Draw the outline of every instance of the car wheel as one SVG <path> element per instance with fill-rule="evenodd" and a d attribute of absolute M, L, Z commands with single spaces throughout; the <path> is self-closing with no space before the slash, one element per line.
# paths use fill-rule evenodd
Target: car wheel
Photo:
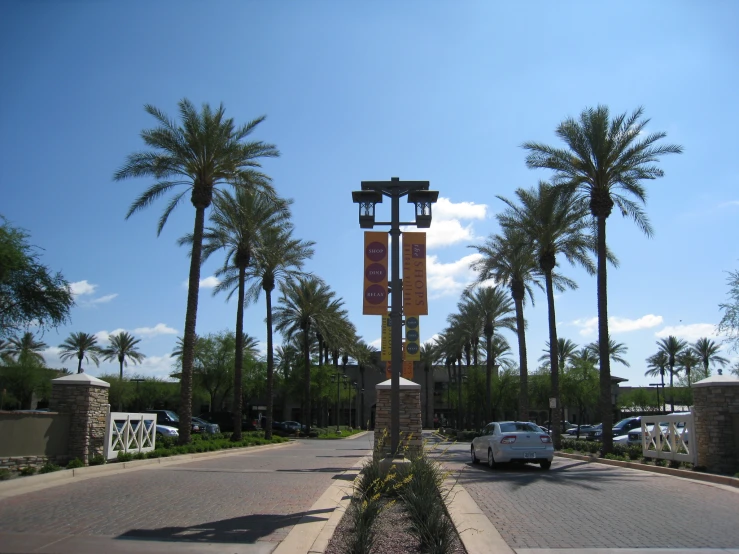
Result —
<path fill-rule="evenodd" d="M 545 460 L 540 462 L 540 465 L 543 470 L 548 470 L 551 466 L 552 462 L 549 460 Z"/>
<path fill-rule="evenodd" d="M 489 448 L 488 453 L 488 465 L 491 469 L 495 469 L 497 464 L 496 464 L 492 450 L 492 449 Z"/>
<path fill-rule="evenodd" d="M 481 461 L 477 458 L 475 451 L 474 446 L 471 446 L 471 460 L 473 464 L 477 464 Z"/>

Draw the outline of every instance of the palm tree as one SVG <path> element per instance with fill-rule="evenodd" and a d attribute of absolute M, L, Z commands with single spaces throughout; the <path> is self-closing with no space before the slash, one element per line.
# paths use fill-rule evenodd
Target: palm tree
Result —
<path fill-rule="evenodd" d="M 575 355 L 578 349 L 578 345 L 571 340 L 558 337 L 557 348 L 557 356 L 560 370 L 564 370 L 568 361 Z M 549 367 L 551 360 L 550 341 L 546 341 L 544 350 L 545 354 L 541 356 L 538 360 L 544 362 L 544 367 Z"/>
<path fill-rule="evenodd" d="M 24 366 L 28 363 L 43 365 L 45 362 L 44 357 L 39 352 L 47 348 L 47 344 L 41 341 L 36 340 L 35 336 L 29 332 L 25 332 L 21 337 L 14 336 L 9 339 L 4 349 L 4 353 L 14 362 Z"/>
<path fill-rule="evenodd" d="M 630 365 L 627 360 L 623 357 L 628 351 L 628 347 L 621 343 L 617 343 L 611 338 L 609 338 L 607 348 L 609 359 L 616 363 L 620 363 L 630 368 Z M 595 356 L 599 358 L 600 354 L 600 349 L 598 341 L 596 341 L 587 345 L 588 349 L 595 354 Z"/>
<path fill-rule="evenodd" d="M 137 344 L 141 341 L 125 331 L 122 331 L 109 337 L 110 345 L 100 350 L 100 353 L 105 361 L 109 361 L 117 359 L 119 363 L 119 379 L 122 384 L 123 378 L 123 367 L 128 364 L 128 359 L 135 364 L 140 363 L 146 356 L 137 350 Z M 122 397 L 119 397 L 118 412 L 122 411 Z"/>
<path fill-rule="evenodd" d="M 703 374 L 700 378 L 706 378 L 710 376 L 710 371 L 709 364 L 712 362 L 720 365 L 723 367 L 729 363 L 729 360 L 719 355 L 721 345 L 708 338 L 700 338 L 692 347 L 692 349 L 699 357 L 703 366 Z"/>
<path fill-rule="evenodd" d="M 361 429 L 367 429 L 367 423 L 364 419 L 365 408 L 364 406 L 365 372 L 368 367 L 373 367 L 378 353 L 377 349 L 367 344 L 363 340 L 359 340 L 352 349 L 352 356 L 357 363 L 360 376 L 360 386 L 362 393 L 360 397 L 359 420 Z M 422 345 L 421 354 L 422 362 L 424 349 Z"/>
<path fill-rule="evenodd" d="M 239 188 L 232 195 L 230 191 L 223 191 L 214 201 L 214 209 L 211 215 L 211 225 L 205 229 L 202 256 L 203 263 L 218 250 L 225 250 L 225 259 L 222 267 L 215 275 L 222 280 L 213 290 L 214 295 L 227 290 L 228 301 L 237 292 L 233 414 L 234 420 L 234 431 L 231 437 L 233 441 L 240 441 L 242 437 L 242 426 L 243 356 L 244 346 L 242 342 L 244 322 L 244 307 L 247 269 L 251 263 L 254 252 L 261 247 L 261 235 L 265 229 L 287 223 L 290 217 L 289 201 L 281 200 L 260 192 Z M 192 235 L 188 235 L 179 240 L 180 244 L 192 244 Z"/>
<path fill-rule="evenodd" d="M 532 284 L 541 287 L 537 270 L 536 260 L 527 237 L 519 231 L 512 229 L 503 229 L 503 234 L 489 237 L 483 245 L 472 246 L 482 257 L 470 265 L 477 273 L 476 283 L 482 283 L 492 278 L 499 284 L 510 288 L 515 308 L 518 345 L 520 378 L 519 419 L 528 419 L 528 372 L 525 329 L 526 325 L 523 310 L 527 293 L 533 306 L 534 302 Z"/>
<path fill-rule="evenodd" d="M 663 411 L 665 411 L 664 400 L 664 375 L 669 363 L 669 358 L 666 352 L 661 350 L 647 359 L 648 367 L 650 368 L 645 374 L 645 376 L 653 376 L 660 375 L 661 379 L 661 387 L 663 391 Z"/>
<path fill-rule="evenodd" d="M 259 170 L 261 158 L 280 156 L 275 146 L 259 141 L 245 140 L 266 117 L 260 117 L 237 128 L 232 118 L 226 118 L 223 104 L 214 110 L 206 102 L 200 113 L 188 99 L 182 99 L 178 105 L 182 122 L 179 126 L 164 113 L 152 105 L 145 105 L 145 111 L 154 117 L 159 126 L 142 132 L 141 136 L 150 150 L 129 154 L 126 162 L 114 175 L 115 180 L 139 177 L 153 177 L 157 181 L 138 197 L 129 208 L 125 219 L 145 208 L 177 186 L 186 186 L 185 190 L 176 194 L 170 201 L 159 219 L 157 234 L 160 234 L 169 217 L 188 191 L 195 211 L 184 335 L 181 387 L 180 419 L 182 424 L 179 439 L 180 444 L 190 443 L 192 408 L 192 384 L 195 336 L 205 214 L 215 196 L 221 195 L 220 187 L 224 185 L 273 193 L 269 177 Z"/>
<path fill-rule="evenodd" d="M 573 265 L 580 265 L 590 273 L 595 273 L 595 267 L 588 254 L 592 246 L 592 238 L 587 232 L 591 226 L 586 219 L 587 207 L 570 192 L 557 189 L 544 182 L 539 182 L 538 187 L 527 190 L 516 189 L 519 205 L 505 198 L 498 196 L 509 207 L 497 217 L 502 227 L 518 230 L 526 234 L 533 244 L 534 254 L 537 259 L 540 271 L 544 275 L 548 307 L 551 381 L 552 397 L 556 399 L 557 410 L 561 410 L 558 358 L 556 350 L 557 336 L 554 297 L 554 289 L 577 288 L 575 282 L 561 277 L 555 284 L 554 271 L 557 264 L 556 256 L 561 253 Z M 555 448 L 560 446 L 560 422 L 563 418 L 561 415 L 553 418 L 552 431 Z"/>
<path fill-rule="evenodd" d="M 490 287 L 478 286 L 474 293 L 467 289 L 463 295 L 463 299 L 472 311 L 473 317 L 477 318 L 482 327 L 486 342 L 485 348 L 486 354 L 486 398 L 485 415 L 488 421 L 492 419 L 491 388 L 493 375 L 497 379 L 497 368 L 495 352 L 493 348 L 493 338 L 497 328 L 504 328 L 515 331 L 516 327 L 516 320 L 512 313 L 514 309 L 513 304 L 501 287 Z"/>
<path fill-rule="evenodd" d="M 701 359 L 694 350 L 687 348 L 680 353 L 676 358 L 676 363 L 679 368 L 685 372 L 687 379 L 688 387 L 691 387 L 691 373 L 693 368 L 699 366 L 701 362 Z"/>
<path fill-rule="evenodd" d="M 269 439 L 272 435 L 274 383 L 273 321 L 272 293 L 275 287 L 303 275 L 302 268 L 305 261 L 312 257 L 314 243 L 293 238 L 291 225 L 262 228 L 260 246 L 254 253 L 253 262 L 247 269 L 246 276 L 252 283 L 246 294 L 247 302 L 254 302 L 258 299 L 261 291 L 265 291 L 266 303 L 267 350 L 267 419 L 265 431 L 265 437 Z"/>
<path fill-rule="evenodd" d="M 438 358 L 437 350 L 433 341 L 429 341 L 421 344 L 420 353 L 420 364 L 424 371 L 425 377 L 425 386 L 424 386 L 426 393 L 425 400 L 425 404 L 423 412 L 423 420 L 425 428 L 433 427 L 433 417 L 432 419 L 431 425 L 429 425 L 429 411 L 430 399 L 433 399 L 433 391 L 429 382 L 429 374 L 432 373 L 434 363 L 435 363 Z"/>
<path fill-rule="evenodd" d="M 303 276 L 291 281 L 284 283 L 280 286 L 281 295 L 280 304 L 275 311 L 274 316 L 277 331 L 282 333 L 284 337 L 299 336 L 302 340 L 304 371 L 304 408 L 301 413 L 301 418 L 309 434 L 312 421 L 310 389 L 310 362 L 311 336 L 313 329 L 319 327 L 327 317 L 332 317 L 339 310 L 342 303 L 334 298 L 335 294 L 323 280 L 314 276 Z"/>
<path fill-rule="evenodd" d="M 657 342 L 660 351 L 664 352 L 668 359 L 668 367 L 670 375 L 671 408 L 671 411 L 674 412 L 673 383 L 675 372 L 676 358 L 688 345 L 686 341 L 677 338 L 677 337 L 671 335 L 666 338 L 664 338 Z"/>
<path fill-rule="evenodd" d="M 529 168 L 543 168 L 553 170 L 555 181 L 580 192 L 587 201 L 597 226 L 597 284 L 600 357 L 600 404 L 603 428 L 603 454 L 611 453 L 613 448 L 612 426 L 613 422 L 610 363 L 607 348 L 608 339 L 607 278 L 606 266 L 607 256 L 606 221 L 615 205 L 624 216 L 629 216 L 647 236 L 651 236 L 652 230 L 647 217 L 639 205 L 646 202 L 646 194 L 641 181 L 663 177 L 663 171 L 654 165 L 662 155 L 682 152 L 682 147 L 677 145 L 656 145 L 667 133 L 642 134 L 650 120 L 642 119 L 643 111 L 640 107 L 627 117 L 626 113 L 611 118 L 607 106 L 583 109 L 579 121 L 569 117 L 557 127 L 556 134 L 566 143 L 566 148 L 555 148 L 536 142 L 527 142 L 522 145 L 529 153 L 525 162 Z"/>
<path fill-rule="evenodd" d="M 82 332 L 73 332 L 59 347 L 62 352 L 59 358 L 63 361 L 77 357 L 78 361 L 78 373 L 82 373 L 82 360 L 92 360 L 99 367 L 99 361 L 98 354 L 100 353 L 100 349 L 97 344 L 97 338 L 93 335 Z"/>

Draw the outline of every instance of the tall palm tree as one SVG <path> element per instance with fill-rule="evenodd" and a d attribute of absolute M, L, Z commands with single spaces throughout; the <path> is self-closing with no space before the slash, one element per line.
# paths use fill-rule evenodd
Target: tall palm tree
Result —
<path fill-rule="evenodd" d="M 273 319 L 272 294 L 275 287 L 303 275 L 302 268 L 306 259 L 312 258 L 314 242 L 301 240 L 293 238 L 291 226 L 285 224 L 281 226 L 272 226 L 262 229 L 260 247 L 254 253 L 253 262 L 247 269 L 246 276 L 252 283 L 246 293 L 246 302 L 255 302 L 259 297 L 262 290 L 265 294 L 266 304 L 267 351 L 267 418 L 265 434 L 266 438 L 271 438 L 272 432 L 274 385 Z"/>
<path fill-rule="evenodd" d="M 493 278 L 499 285 L 509 287 L 514 302 L 518 345 L 520 378 L 519 419 L 528 419 L 528 371 L 524 311 L 525 299 L 527 294 L 533 306 L 534 302 L 532 284 L 542 287 L 537 270 L 537 264 L 530 243 L 524 234 L 514 229 L 503 229 L 503 235 L 491 235 L 483 245 L 471 245 L 482 257 L 470 265 L 477 273 L 476 283 L 482 283 Z"/>
<path fill-rule="evenodd" d="M 310 357 L 312 331 L 323 323 L 326 318 L 335 316 L 336 312 L 341 310 L 340 305 L 343 303 L 335 299 L 335 294 L 325 282 L 317 277 L 309 275 L 284 283 L 280 286 L 281 296 L 274 314 L 275 328 L 286 337 L 298 336 L 302 339 L 304 371 L 304 408 L 301 414 L 301 418 L 309 434 L 312 421 L 310 387 L 310 376 L 311 372 Z"/>
<path fill-rule="evenodd" d="M 365 376 L 365 372 L 368 367 L 373 367 L 378 353 L 377 349 L 367 344 L 362 340 L 358 340 L 352 349 L 352 356 L 357 363 L 360 376 L 360 388 L 362 392 L 360 399 L 359 417 L 360 427 L 367 430 L 367 423 L 364 418 L 365 409 L 364 402 Z M 421 356 L 423 362 L 423 346 Z"/>
<path fill-rule="evenodd" d="M 557 350 L 557 354 L 560 370 L 564 370 L 568 362 L 576 353 L 578 349 L 578 345 L 569 339 L 558 337 Z M 549 367 L 551 360 L 550 341 L 546 341 L 544 350 L 545 354 L 540 357 L 538 361 L 543 361 L 545 367 Z"/>
<path fill-rule="evenodd" d="M 219 250 L 225 250 L 225 258 L 222 268 L 217 271 L 215 276 L 222 280 L 213 290 L 214 295 L 226 291 L 229 301 L 235 292 L 237 296 L 236 315 L 234 385 L 233 413 L 234 423 L 233 441 L 240 441 L 242 437 L 243 387 L 243 359 L 244 345 L 242 341 L 243 336 L 246 281 L 246 272 L 251 263 L 255 251 L 261 247 L 261 235 L 268 228 L 289 223 L 290 213 L 289 206 L 291 202 L 275 198 L 262 192 L 238 188 L 233 195 L 228 189 L 215 198 L 210 224 L 204 231 L 202 257 L 203 262 Z M 192 244 L 192 235 L 190 234 L 180 239 L 179 244 Z"/>
<path fill-rule="evenodd" d="M 522 147 L 529 151 L 525 162 L 529 168 L 553 169 L 555 181 L 580 192 L 587 201 L 597 226 L 597 284 L 600 357 L 600 405 L 603 428 L 603 454 L 611 453 L 613 448 L 612 424 L 613 420 L 610 361 L 606 348 L 608 339 L 607 279 L 606 264 L 607 258 L 606 221 L 615 205 L 624 216 L 631 217 L 647 236 L 651 236 L 652 230 L 647 217 L 640 205 L 646 202 L 646 192 L 642 185 L 643 181 L 662 177 L 664 172 L 654 164 L 664 155 L 683 152 L 679 145 L 656 145 L 667 134 L 662 132 L 644 134 L 650 119 L 643 119 L 643 111 L 640 107 L 628 117 L 626 113 L 610 118 L 608 106 L 583 109 L 578 120 L 569 117 L 556 128 L 556 135 L 565 142 L 566 148 L 555 148 L 538 142 L 525 142 Z"/>
<path fill-rule="evenodd" d="M 685 372 L 687 379 L 688 387 L 691 387 L 691 377 L 692 369 L 700 365 L 701 363 L 701 358 L 697 355 L 695 351 L 689 348 L 685 348 L 676 358 L 676 363 L 680 370 Z"/>
<path fill-rule="evenodd" d="M 628 351 L 628 347 L 622 343 L 618 343 L 611 338 L 609 338 L 607 348 L 609 359 L 616 363 L 620 363 L 630 368 L 630 365 L 627 360 L 623 357 Z M 600 354 L 600 349 L 598 341 L 588 344 L 587 348 L 599 358 Z"/>
<path fill-rule="evenodd" d="M 516 190 L 517 202 L 498 196 L 509 207 L 497 217 L 502 227 L 519 230 L 527 235 L 532 243 L 541 273 L 544 275 L 548 309 L 552 398 L 556 398 L 557 410 L 561 410 L 558 358 L 556 350 L 557 344 L 557 337 L 554 295 L 555 286 L 560 290 L 578 287 L 573 281 L 562 277 L 555 283 L 554 272 L 557 262 L 557 255 L 561 254 L 573 265 L 579 265 L 585 268 L 588 273 L 595 273 L 595 266 L 589 256 L 593 243 L 591 235 L 587 232 L 590 228 L 590 223 L 586 220 L 587 208 L 573 193 L 557 189 L 544 182 L 539 182 L 538 187 L 526 190 L 520 188 Z M 564 418 L 560 415 L 553 418 L 552 427 L 553 440 L 556 448 L 560 446 L 560 421 Z"/>
<path fill-rule="evenodd" d="M 667 356 L 670 381 L 671 405 L 671 411 L 674 411 L 673 384 L 677 356 L 681 354 L 688 346 L 687 342 L 674 336 L 671 335 L 657 342 L 660 351 L 664 352 Z"/>
<path fill-rule="evenodd" d="M 194 351 L 205 213 L 224 185 L 273 193 L 269 177 L 259 170 L 261 158 L 280 156 L 275 146 L 259 141 L 246 140 L 265 117 L 260 117 L 237 128 L 232 118 L 225 117 L 225 109 L 222 104 L 215 110 L 206 102 L 199 113 L 190 100 L 184 99 L 178 103 L 181 121 L 180 125 L 154 106 L 146 104 L 145 111 L 155 118 L 158 127 L 142 131 L 141 136 L 149 150 L 130 154 L 124 164 L 114 175 L 115 180 L 140 177 L 153 177 L 156 181 L 133 202 L 126 215 L 127 219 L 176 187 L 185 186 L 185 190 L 177 193 L 170 201 L 159 219 L 157 234 L 160 234 L 169 216 L 188 192 L 195 211 L 183 348 L 180 417 L 182 424 L 178 442 L 185 444 L 190 442 L 192 407 L 192 386 Z"/>
<path fill-rule="evenodd" d="M 572 354 L 569 358 L 571 365 L 578 367 L 594 367 L 599 363 L 598 352 L 593 350 L 587 346 L 585 346 L 574 352 Z"/>
<path fill-rule="evenodd" d="M 706 378 L 710 376 L 710 370 L 709 366 L 711 362 L 721 365 L 723 367 L 729 363 L 729 360 L 719 355 L 721 345 L 710 339 L 704 337 L 699 339 L 692 345 L 692 349 L 699 357 L 703 366 L 703 374 L 700 378 Z"/>
<path fill-rule="evenodd" d="M 47 347 L 47 344 L 42 341 L 36 340 L 35 336 L 30 332 L 25 332 L 21 337 L 15 336 L 9 338 L 3 352 L 17 363 L 23 365 L 27 363 L 40 364 L 45 364 L 44 356 L 39 353 Z"/>
<path fill-rule="evenodd" d="M 109 361 L 117 359 L 119 363 L 119 379 L 122 384 L 123 378 L 123 369 L 124 365 L 128 365 L 129 360 L 136 364 L 140 363 L 146 356 L 137 350 L 137 345 L 141 341 L 125 331 L 122 331 L 109 337 L 109 346 L 101 349 L 100 354 L 104 360 Z M 122 411 L 122 396 L 119 397 L 118 412 Z"/>
<path fill-rule="evenodd" d="M 648 367 L 650 368 L 645 374 L 645 376 L 655 376 L 659 375 L 661 379 L 661 387 L 663 391 L 663 411 L 665 411 L 664 400 L 664 376 L 669 363 L 669 358 L 666 352 L 660 349 L 657 353 L 647 358 Z"/>
<path fill-rule="evenodd" d="M 424 371 L 425 378 L 424 387 L 426 392 L 424 409 L 423 410 L 423 420 L 425 428 L 433 427 L 433 419 L 431 416 L 431 425 L 429 421 L 430 417 L 429 408 L 430 402 L 433 398 L 433 392 L 432 385 L 428 379 L 438 358 L 438 354 L 434 341 L 430 341 L 421 344 L 420 353 L 420 364 Z"/>
<path fill-rule="evenodd" d="M 473 292 L 468 289 L 463 295 L 463 300 L 469 307 L 482 326 L 482 331 L 486 341 L 485 347 L 486 355 L 486 373 L 485 416 L 489 422 L 492 418 L 491 389 L 493 376 L 497 378 L 497 368 L 495 352 L 493 348 L 493 338 L 497 328 L 504 328 L 514 331 L 516 330 L 516 318 L 513 314 L 514 304 L 501 287 L 495 286 L 491 287 L 479 286 Z"/>
<path fill-rule="evenodd" d="M 59 347 L 62 352 L 59 358 L 63 361 L 74 358 L 78 358 L 78 373 L 82 373 L 82 360 L 92 360 L 99 367 L 99 360 L 98 355 L 100 351 L 95 335 L 82 332 L 73 332 Z"/>

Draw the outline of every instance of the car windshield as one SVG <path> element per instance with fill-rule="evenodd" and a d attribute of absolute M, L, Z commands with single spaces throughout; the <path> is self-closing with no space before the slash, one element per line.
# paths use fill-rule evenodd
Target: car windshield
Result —
<path fill-rule="evenodd" d="M 625 419 L 624 419 L 615 424 L 614 427 L 620 427 L 625 425 L 629 422 L 630 422 L 632 418 L 627 418 Z"/>
<path fill-rule="evenodd" d="M 166 413 L 170 418 L 173 422 L 179 422 L 179 418 L 177 414 L 171 411 L 167 410 L 166 409 Z"/>
<path fill-rule="evenodd" d="M 505 423 L 501 423 L 500 426 L 501 432 L 507 433 L 514 432 L 536 432 L 538 433 L 543 432 L 534 425 L 535 424 L 530 423 L 520 422 L 507 422 Z"/>

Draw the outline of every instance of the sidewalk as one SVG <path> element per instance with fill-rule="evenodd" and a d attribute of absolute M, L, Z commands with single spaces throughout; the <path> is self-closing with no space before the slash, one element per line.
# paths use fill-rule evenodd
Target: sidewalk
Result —
<path fill-rule="evenodd" d="M 175 457 L 161 463 L 131 462 L 128 467 L 116 468 L 118 464 L 83 470 L 73 477 L 31 477 L 0 484 L 0 553 L 93 554 L 128 554 L 207 553 L 254 554 L 307 552 L 318 539 L 328 541 L 331 516 L 337 522 L 341 515 L 336 508 L 345 496 L 363 457 L 369 453 L 371 434 L 365 433 L 348 439 L 328 441 L 294 441 L 285 446 L 257 447 L 200 456 Z"/>

